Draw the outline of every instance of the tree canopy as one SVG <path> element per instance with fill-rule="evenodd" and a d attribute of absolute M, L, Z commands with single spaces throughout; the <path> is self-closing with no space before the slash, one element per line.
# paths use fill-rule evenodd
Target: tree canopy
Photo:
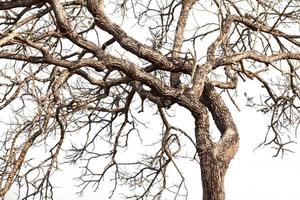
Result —
<path fill-rule="evenodd" d="M 87 187 L 98 188 L 105 184 L 104 177 L 110 177 L 114 184 L 111 196 L 122 185 L 127 185 L 129 189 L 123 198 L 142 199 L 159 199 L 167 193 L 174 199 L 187 198 L 186 181 L 177 164 L 186 156 L 199 163 L 203 188 L 203 200 L 225 200 L 223 181 L 228 166 L 238 149 L 239 137 L 237 128 L 228 106 L 232 103 L 239 111 L 239 104 L 236 100 L 236 94 L 244 95 L 250 106 L 270 116 L 269 129 L 264 142 L 276 148 L 275 156 L 283 154 L 293 140 L 300 121 L 300 18 L 299 1 L 223 0 L 146 0 L 16 0 L 6 1 L 0 0 L 0 107 L 2 127 L 0 142 L 0 198 L 4 196 L 13 186 L 19 188 L 19 199 L 54 199 L 55 188 L 50 176 L 63 165 L 68 163 L 83 167 L 82 174 L 78 174 L 79 192 L 84 192 Z M 192 135 L 180 129 L 180 123 L 171 124 L 169 113 L 175 104 L 189 111 L 195 120 L 195 131 Z M 159 121 L 157 125 L 162 127 L 162 131 L 146 137 L 142 134 L 144 122 L 140 114 L 153 109 Z M 137 141 L 144 145 L 145 139 L 155 147 L 152 151 L 139 152 L 138 160 L 123 159 L 129 156 Z M 178 184 L 170 185 L 168 176 L 170 168 L 180 173 Z M 246 87 L 241 86 L 248 80 L 255 80 L 256 96 L 250 95 Z M 211 136 L 211 128 L 214 124 L 219 132 L 219 139 L 215 142 Z M 183 156 L 186 144 L 194 150 Z M 100 168 L 94 167 L 99 161 L 103 163 Z"/>

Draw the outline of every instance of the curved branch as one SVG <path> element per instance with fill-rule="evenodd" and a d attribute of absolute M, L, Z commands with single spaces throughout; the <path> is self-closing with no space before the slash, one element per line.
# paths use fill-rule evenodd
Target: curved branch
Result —
<path fill-rule="evenodd" d="M 229 164 L 230 161 L 238 150 L 239 140 L 238 132 L 235 124 L 231 114 L 225 103 L 221 97 L 210 83 L 206 82 L 203 94 L 201 98 L 201 102 L 208 108 L 212 116 L 217 127 L 221 134 L 221 139 L 219 140 L 214 148 L 214 152 L 220 159 Z"/>

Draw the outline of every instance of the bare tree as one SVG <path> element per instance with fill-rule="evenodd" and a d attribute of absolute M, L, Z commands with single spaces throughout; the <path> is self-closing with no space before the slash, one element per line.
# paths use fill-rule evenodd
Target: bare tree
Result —
<path fill-rule="evenodd" d="M 0 197 L 4 197 L 13 185 L 20 188 L 19 199 L 53 199 L 53 184 L 50 176 L 66 162 L 84 166 L 83 174 L 79 175 L 80 193 L 88 187 L 100 188 L 106 175 L 113 175 L 114 187 L 112 193 L 121 185 L 128 185 L 132 192 L 123 197 L 135 199 L 158 199 L 167 192 L 175 198 L 187 198 L 184 174 L 180 174 L 181 178 L 178 184 L 171 186 L 167 183 L 169 166 L 181 173 L 178 163 L 182 158 L 183 140 L 187 140 L 198 156 L 187 155 L 200 164 L 203 189 L 203 200 L 225 200 L 224 177 L 231 160 L 238 150 L 239 137 L 236 125 L 227 106 L 231 103 L 237 107 L 239 103 L 235 101 L 235 93 L 245 94 L 248 104 L 270 115 L 269 131 L 264 142 L 276 148 L 276 156 L 290 150 L 285 146 L 293 141 L 293 135 L 289 130 L 297 130 L 299 124 L 300 96 L 299 62 L 300 58 L 300 21 L 299 1 L 223 0 L 202 1 L 190 0 L 163 0 L 159 1 L 129 0 L 120 1 L 116 0 L 16 0 L 6 1 L 0 0 L 0 56 L 1 60 L 0 79 L 0 105 L 4 126 L 0 146 Z M 137 116 L 149 107 L 156 111 L 163 124 L 162 134 L 153 134 L 153 143 L 160 146 L 155 152 L 145 153 L 141 159 L 133 162 L 120 159 L 133 146 L 132 137 L 139 137 L 143 141 L 141 125 L 142 120 Z M 168 110 L 175 104 L 189 110 L 195 121 L 194 135 L 187 133 L 169 122 Z M 249 79 L 256 81 L 258 98 L 254 98 L 239 84 Z M 210 123 L 214 123 L 218 130 L 220 137 L 218 141 L 212 140 Z M 95 168 L 94 163 L 101 159 L 107 164 L 102 168 Z M 40 152 L 38 156 L 31 156 L 33 152 Z M 224 101 L 228 96 L 231 101 Z"/>

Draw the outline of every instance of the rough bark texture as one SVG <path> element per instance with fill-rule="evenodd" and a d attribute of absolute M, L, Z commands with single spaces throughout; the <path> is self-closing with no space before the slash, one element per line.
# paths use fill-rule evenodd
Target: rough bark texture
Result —
<path fill-rule="evenodd" d="M 190 10 L 196 1 L 197 0 L 183 0 L 182 2 L 182 6 L 179 18 L 177 24 L 174 41 L 173 45 L 172 56 L 173 59 L 177 59 L 181 57 L 181 49 L 183 44 L 184 36 L 186 25 L 186 23 L 190 13 Z M 181 74 L 179 73 L 171 73 L 170 78 L 170 84 L 172 87 L 179 88 L 181 83 L 180 78 Z"/>
<path fill-rule="evenodd" d="M 239 140 L 238 132 L 228 108 L 226 106 L 220 95 L 215 91 L 212 85 L 206 83 L 201 100 L 203 104 L 196 115 L 195 113 L 195 134 L 196 138 L 198 155 L 200 159 L 203 193 L 203 200 L 225 200 L 224 181 L 225 175 L 230 162 L 238 150 Z M 220 132 L 221 136 L 220 140 L 214 144 L 210 137 L 209 127 L 208 110 L 212 115 L 215 123 Z"/>
<path fill-rule="evenodd" d="M 213 154 L 213 152 L 210 152 L 203 155 L 201 155 L 201 174 L 202 178 L 203 194 L 203 200 L 225 200 L 224 180 L 226 171 L 228 166 L 226 166 L 221 162 L 216 159 Z"/>
<path fill-rule="evenodd" d="M 196 125 L 195 123 L 196 128 L 195 132 L 196 132 L 197 149 L 200 160 L 203 191 L 203 200 L 225 200 L 224 180 L 226 172 L 229 166 L 229 163 L 236 153 L 238 149 L 238 139 L 235 138 L 234 141 L 228 142 L 224 144 L 226 147 L 219 148 L 220 143 L 213 144 L 209 137 L 209 132 L 205 131 L 208 125 L 208 121 L 204 126 L 202 120 L 196 120 Z"/>

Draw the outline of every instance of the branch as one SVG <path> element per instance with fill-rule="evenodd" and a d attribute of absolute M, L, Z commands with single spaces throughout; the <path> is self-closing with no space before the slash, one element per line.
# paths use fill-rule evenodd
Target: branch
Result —
<path fill-rule="evenodd" d="M 14 165 L 12 170 L 9 174 L 5 184 L 3 188 L 0 188 L 0 197 L 2 198 L 10 188 L 12 184 L 16 174 L 18 172 L 22 165 L 28 150 L 33 144 L 35 140 L 42 132 L 41 130 L 37 131 L 25 142 L 25 143 L 24 147 L 23 147 L 19 156 Z"/>
<path fill-rule="evenodd" d="M 95 18 L 96 25 L 101 29 L 107 32 L 112 35 L 117 42 L 126 50 L 132 53 L 137 56 L 146 60 L 153 64 L 160 69 L 167 70 L 171 70 L 175 68 L 171 62 L 165 57 L 160 53 L 154 50 L 150 47 L 146 45 L 139 42 L 133 38 L 127 35 L 124 30 L 123 30 L 116 24 L 111 21 L 104 13 L 104 4 L 103 0 L 89 0 L 87 5 L 88 9 Z"/>
<path fill-rule="evenodd" d="M 13 1 L 0 2 L 0 10 L 6 10 L 14 8 L 23 7 L 31 7 L 33 5 L 41 3 L 45 3 L 47 1 L 43 0 L 11 0 Z"/>
<path fill-rule="evenodd" d="M 175 59 L 180 57 L 180 54 L 184 39 L 184 31 L 189 14 L 190 10 L 195 2 L 197 2 L 194 0 L 183 0 L 182 3 L 182 7 L 178 21 L 175 33 L 175 37 L 172 52 L 172 57 L 175 58 Z M 179 87 L 180 83 L 180 74 L 178 73 L 171 73 L 170 79 L 170 83 L 172 87 Z"/>
<path fill-rule="evenodd" d="M 237 129 L 231 114 L 225 103 L 221 97 L 216 91 L 210 83 L 206 82 L 203 94 L 201 98 L 201 102 L 208 108 L 221 135 L 221 139 L 217 143 L 214 148 L 214 154 L 226 163 L 229 163 L 232 158 L 235 154 L 238 148 L 239 138 Z"/>
<path fill-rule="evenodd" d="M 229 64 L 233 64 L 245 59 L 249 59 L 260 62 L 270 64 L 273 62 L 280 61 L 278 60 L 291 59 L 300 60 L 300 53 L 282 52 L 281 52 L 274 54 L 268 56 L 268 55 L 257 54 L 255 51 L 245 51 L 245 52 L 234 54 L 230 56 L 217 59 L 216 64 L 214 68 L 215 68 L 218 66 Z"/>

